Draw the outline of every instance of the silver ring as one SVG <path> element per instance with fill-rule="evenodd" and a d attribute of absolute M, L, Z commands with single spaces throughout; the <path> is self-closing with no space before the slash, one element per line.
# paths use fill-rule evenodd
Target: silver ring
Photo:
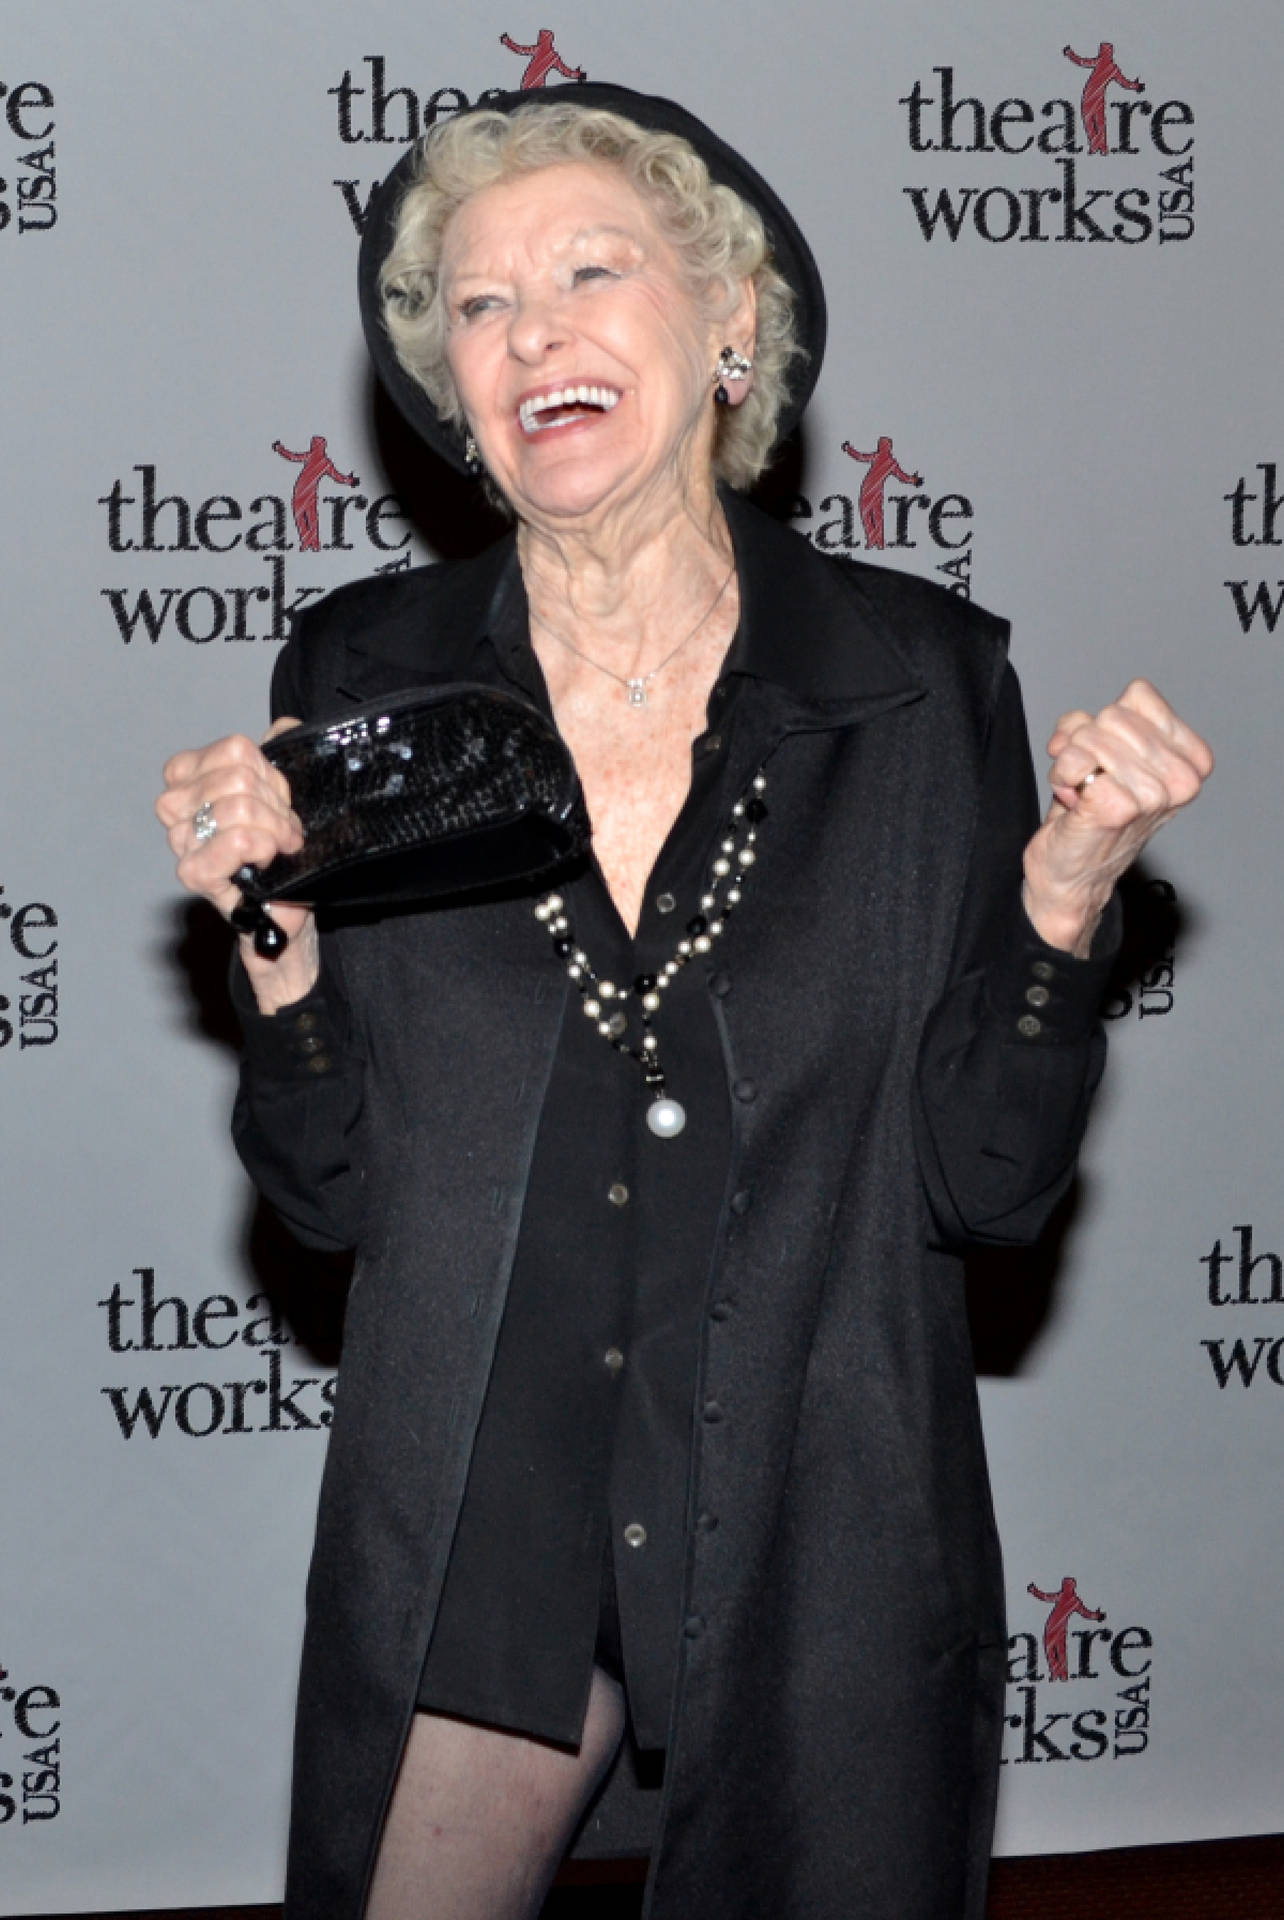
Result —
<path fill-rule="evenodd" d="M 202 804 L 196 811 L 193 817 L 193 828 L 195 840 L 199 844 L 204 844 L 213 838 L 218 830 L 212 806 L 209 802 Z"/>
<path fill-rule="evenodd" d="M 1076 790 L 1081 794 L 1099 778 L 1105 775 L 1107 770 L 1099 766 L 1087 775 L 1078 785 Z"/>

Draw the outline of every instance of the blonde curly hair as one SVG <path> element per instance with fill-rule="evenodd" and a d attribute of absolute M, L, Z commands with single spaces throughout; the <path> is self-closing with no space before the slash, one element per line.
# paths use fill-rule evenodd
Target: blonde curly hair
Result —
<path fill-rule="evenodd" d="M 398 361 L 424 391 L 444 423 L 463 428 L 464 415 L 446 359 L 447 317 L 438 272 L 444 234 L 451 217 L 473 193 L 509 178 L 568 161 L 593 161 L 617 167 L 642 198 L 671 246 L 691 295 L 713 317 L 734 307 L 740 281 L 752 280 L 757 302 L 753 384 L 740 406 L 718 409 L 713 469 L 733 487 L 748 488 L 766 467 L 788 395 L 789 369 L 803 353 L 796 336 L 793 291 L 773 264 L 760 214 L 731 188 L 714 182 L 701 155 L 681 136 L 647 130 L 613 111 L 560 103 L 508 112 L 480 109 L 438 124 L 422 141 L 413 177 L 398 210 L 393 244 L 382 265 L 379 282 L 384 322 Z"/>

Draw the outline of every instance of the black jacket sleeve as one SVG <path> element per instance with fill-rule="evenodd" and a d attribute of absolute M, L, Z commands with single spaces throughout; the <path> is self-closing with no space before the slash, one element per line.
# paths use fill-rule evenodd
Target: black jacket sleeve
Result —
<path fill-rule="evenodd" d="M 308 995 L 271 1016 L 261 1014 L 239 958 L 233 959 L 231 992 L 244 1037 L 240 1078 L 231 1127 L 236 1148 L 255 1185 L 304 1244 L 328 1250 L 352 1247 L 360 1241 L 364 1176 L 357 1148 L 364 1097 L 364 1061 L 352 1030 L 339 962 L 332 943 L 322 934 L 322 974 Z M 273 719 L 285 713 L 309 721 L 313 704 L 302 681 L 300 642 L 294 637 L 280 656 L 273 676 L 271 706 Z"/>
<path fill-rule="evenodd" d="M 1037 792 L 1017 680 L 1009 666 L 1001 684 L 987 749 L 977 826 L 949 986 L 927 1021 L 918 1066 L 914 1123 L 920 1164 L 933 1216 L 944 1244 L 1024 1244 L 1035 1240 L 1072 1178 L 1091 1099 L 1104 1065 L 1105 1039 L 1097 1014 L 1119 938 L 1119 906 L 1113 900 L 1086 961 L 1045 944 L 1021 906 L 1022 850 L 1039 823 Z"/>

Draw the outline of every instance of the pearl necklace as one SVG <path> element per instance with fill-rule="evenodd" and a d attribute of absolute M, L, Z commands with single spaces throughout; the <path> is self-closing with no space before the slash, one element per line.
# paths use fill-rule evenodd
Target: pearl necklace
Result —
<path fill-rule="evenodd" d="M 686 1111 L 667 1091 L 667 1077 L 660 1058 L 660 1042 L 652 1024 L 667 988 L 694 956 L 708 953 L 742 898 L 743 884 L 756 860 L 757 828 L 769 812 L 762 797 L 768 783 L 760 768 L 736 803 L 711 865 L 706 890 L 700 895 L 700 911 L 690 919 L 672 957 L 656 974 L 640 974 L 629 988 L 599 978 L 584 950 L 577 943 L 563 896 L 552 891 L 538 902 L 533 913 L 550 934 L 553 950 L 579 994 L 584 1015 L 595 1023 L 597 1032 L 616 1050 L 637 1062 L 652 1098 L 646 1112 L 647 1127 L 660 1139 L 674 1138 L 686 1128 Z M 636 1045 L 630 1037 L 630 1002 L 639 1002 L 641 1033 Z"/>

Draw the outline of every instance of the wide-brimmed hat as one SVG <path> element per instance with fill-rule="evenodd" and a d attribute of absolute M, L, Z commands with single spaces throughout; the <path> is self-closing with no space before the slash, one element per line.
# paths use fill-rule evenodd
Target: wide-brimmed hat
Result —
<path fill-rule="evenodd" d="M 674 102 L 608 82 L 594 81 L 486 96 L 470 111 L 511 111 L 565 104 L 610 110 L 649 130 L 680 135 L 701 155 L 714 182 L 731 188 L 760 213 L 775 265 L 795 295 L 795 333 L 805 356 L 794 361 L 787 377 L 787 399 L 781 411 L 774 445 L 778 447 L 798 422 L 818 379 L 826 337 L 826 308 L 820 276 L 809 245 L 782 200 L 749 162 L 698 118 Z M 374 194 L 368 210 L 359 257 L 359 290 L 362 320 L 369 349 L 383 386 L 418 435 L 460 471 L 467 471 L 463 432 L 443 421 L 425 392 L 400 365 L 385 326 L 379 284 L 383 264 L 392 248 L 400 202 L 413 180 L 418 148 L 411 145 Z"/>

